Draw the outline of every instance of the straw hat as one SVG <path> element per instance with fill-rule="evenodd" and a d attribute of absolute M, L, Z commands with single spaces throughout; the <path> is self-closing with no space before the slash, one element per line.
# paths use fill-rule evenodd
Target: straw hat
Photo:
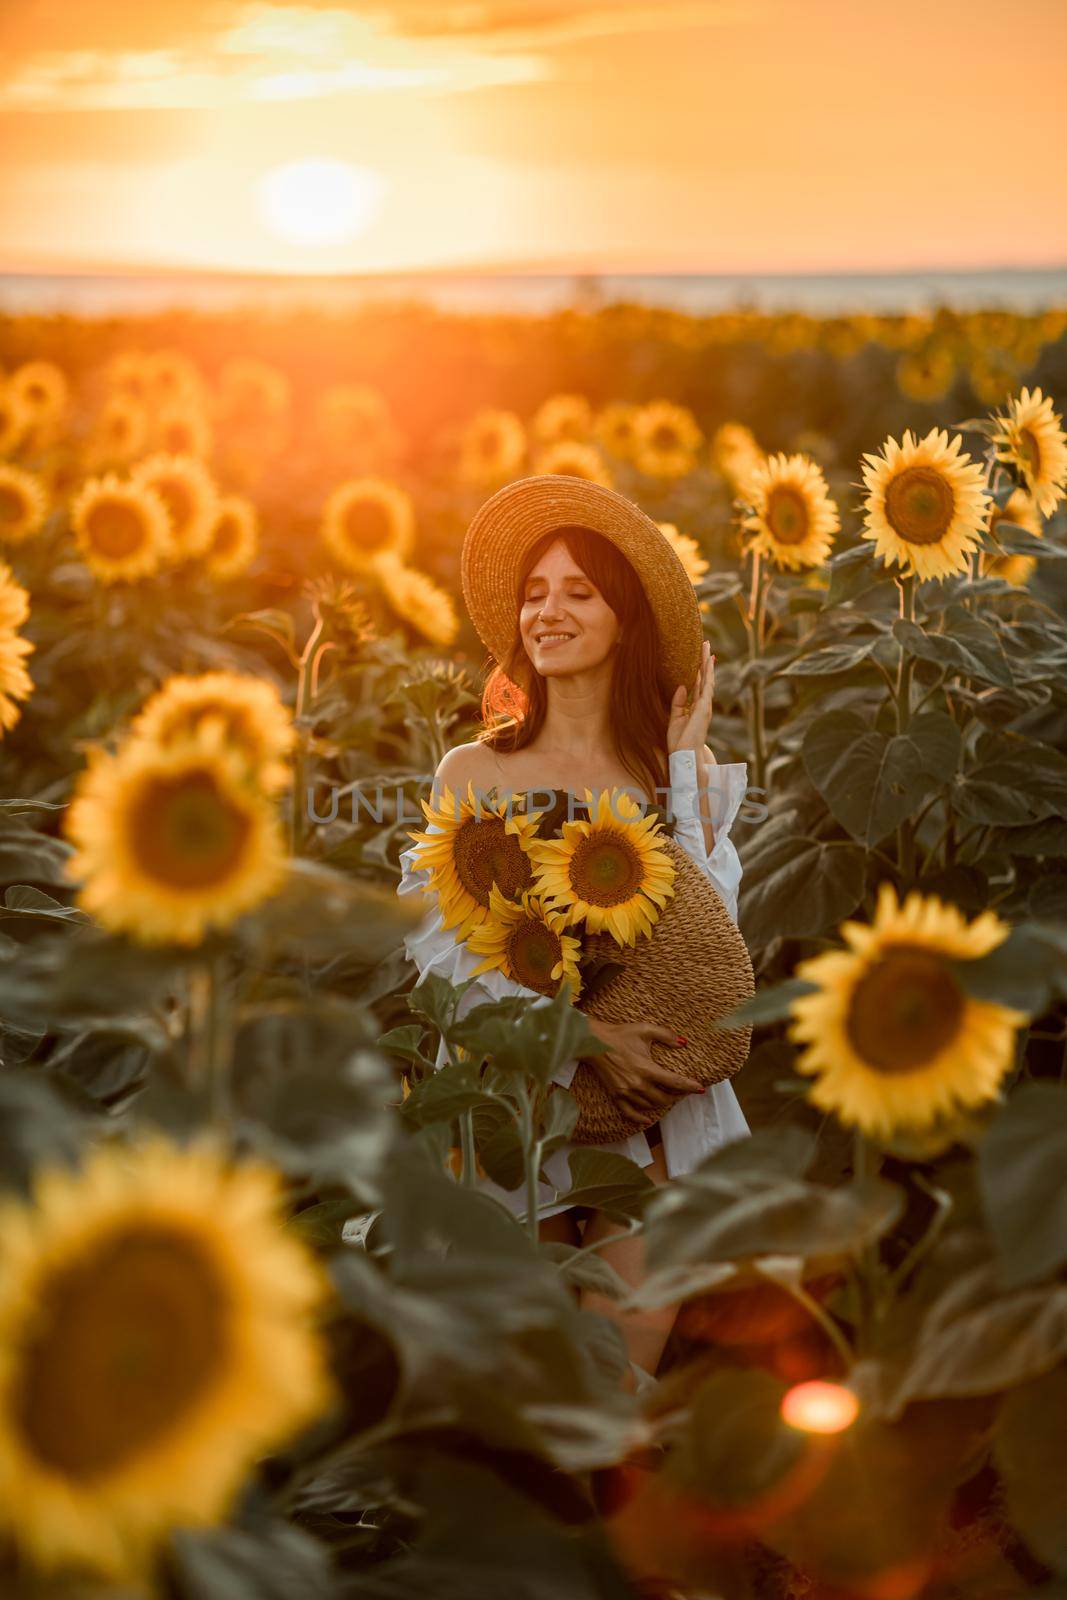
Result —
<path fill-rule="evenodd" d="M 706 1086 L 736 1075 L 748 1056 L 752 1025 L 717 1032 L 711 1025 L 754 994 L 754 974 L 746 945 L 716 889 L 680 844 L 663 837 L 656 843 L 670 855 L 675 868 L 674 893 L 660 914 L 650 937 L 639 938 L 633 946 L 619 946 L 610 934 L 584 935 L 583 947 L 619 967 L 600 981 L 593 980 L 578 998 L 578 1008 L 588 1016 L 616 1022 L 651 1020 L 674 1028 L 689 1041 L 683 1046 L 653 1042 L 649 1049 L 655 1063 L 673 1068 Z M 580 1061 L 569 1086 L 580 1111 L 572 1141 L 579 1144 L 612 1143 L 658 1121 L 660 1112 L 641 1124 L 624 1116 L 589 1060 Z"/>
<path fill-rule="evenodd" d="M 610 488 L 574 476 L 547 474 L 517 480 L 506 485 L 484 503 L 469 524 L 462 550 L 461 581 L 466 606 L 480 638 L 498 664 L 505 659 L 515 633 L 518 577 L 525 554 L 546 532 L 565 525 L 583 525 L 607 537 L 634 566 L 650 604 L 657 626 L 665 675 L 671 691 L 681 684 L 691 691 L 700 669 L 703 631 L 697 599 L 685 568 L 654 521 L 635 504 Z"/>

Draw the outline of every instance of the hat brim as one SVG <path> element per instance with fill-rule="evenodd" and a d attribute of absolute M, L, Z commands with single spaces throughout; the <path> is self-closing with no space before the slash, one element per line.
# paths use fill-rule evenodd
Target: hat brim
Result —
<path fill-rule="evenodd" d="M 461 554 L 461 586 L 473 626 L 497 663 L 505 659 L 517 630 L 517 583 L 523 560 L 532 546 L 552 529 L 569 525 L 583 525 L 608 538 L 633 566 L 649 601 L 656 624 L 666 685 L 672 690 L 682 683 L 691 692 L 701 665 L 703 630 L 696 594 L 684 566 L 655 522 L 639 507 L 614 490 L 575 476 L 548 474 L 518 479 L 499 490 L 482 505 L 468 527 Z"/>

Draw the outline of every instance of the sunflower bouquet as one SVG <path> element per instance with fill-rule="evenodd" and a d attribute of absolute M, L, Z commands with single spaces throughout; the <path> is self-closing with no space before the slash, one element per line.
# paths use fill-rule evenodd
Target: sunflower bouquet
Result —
<path fill-rule="evenodd" d="M 512 981 L 540 993 L 554 995 L 567 983 L 576 1004 L 594 982 L 603 981 L 612 966 L 603 935 L 622 948 L 651 935 L 662 910 L 674 893 L 675 865 L 661 842 L 669 827 L 656 807 L 644 812 L 625 790 L 585 791 L 585 802 L 570 809 L 565 792 L 556 790 L 552 807 L 517 809 L 514 796 L 476 795 L 470 783 L 463 798 L 445 789 L 440 804 L 421 802 L 432 831 L 410 831 L 416 843 L 415 865 L 430 869 L 423 891 L 437 895 L 443 925 L 481 959 L 473 974 L 496 968 Z"/>

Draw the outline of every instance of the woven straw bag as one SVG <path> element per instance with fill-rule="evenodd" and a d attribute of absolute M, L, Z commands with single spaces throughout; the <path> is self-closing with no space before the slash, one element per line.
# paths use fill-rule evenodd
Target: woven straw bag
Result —
<path fill-rule="evenodd" d="M 675 868 L 674 893 L 662 910 L 650 936 L 638 938 L 634 946 L 620 946 L 610 934 L 584 935 L 585 950 L 622 968 L 593 983 L 579 996 L 578 1008 L 589 1016 L 614 1022 L 653 1021 L 672 1027 L 689 1041 L 685 1046 L 651 1043 L 652 1059 L 708 1086 L 736 1075 L 748 1056 L 752 1025 L 716 1032 L 710 1025 L 754 994 L 754 975 L 747 947 L 716 889 L 679 843 L 662 837 L 657 845 L 671 855 Z M 656 1122 L 661 1112 L 642 1123 L 623 1116 L 589 1060 L 582 1060 L 569 1086 L 580 1112 L 571 1141 L 581 1144 L 612 1143 Z"/>

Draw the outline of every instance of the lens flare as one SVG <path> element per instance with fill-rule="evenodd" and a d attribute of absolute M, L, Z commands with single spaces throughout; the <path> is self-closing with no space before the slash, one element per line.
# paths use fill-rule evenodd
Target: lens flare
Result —
<path fill-rule="evenodd" d="M 807 1433 L 830 1434 L 844 1431 L 854 1422 L 859 1410 L 858 1398 L 850 1389 L 838 1384 L 822 1380 L 810 1380 L 795 1385 L 783 1396 L 780 1409 L 783 1420 L 793 1428 Z"/>

